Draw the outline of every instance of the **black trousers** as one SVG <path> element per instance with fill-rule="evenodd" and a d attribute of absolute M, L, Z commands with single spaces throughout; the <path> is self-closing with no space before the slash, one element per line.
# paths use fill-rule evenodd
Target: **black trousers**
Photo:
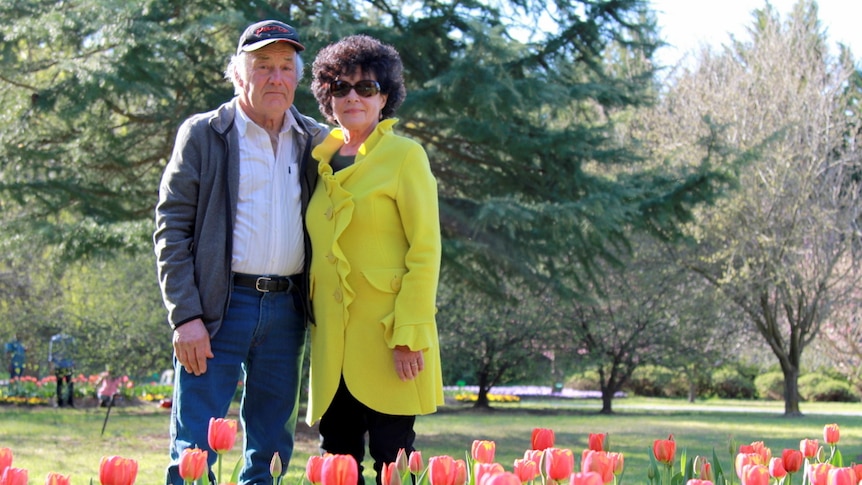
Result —
<path fill-rule="evenodd" d="M 74 385 L 72 381 L 72 368 L 59 368 L 55 370 L 56 382 L 56 397 L 58 406 L 62 407 L 65 404 L 71 407 L 73 406 Z M 63 398 L 63 384 L 64 380 L 66 384 L 66 399 Z"/>
<path fill-rule="evenodd" d="M 368 449 L 373 459 L 377 485 L 381 485 L 381 471 L 384 464 L 394 462 L 400 449 L 404 449 L 408 456 L 414 449 L 415 433 L 414 429 L 415 416 L 389 415 L 372 410 L 353 397 L 342 379 L 333 401 L 321 419 L 319 427 L 321 442 L 320 448 L 323 453 L 352 455 L 356 459 L 359 471 L 357 485 L 364 485 L 362 462 L 365 454 L 365 435 L 368 434 Z"/>

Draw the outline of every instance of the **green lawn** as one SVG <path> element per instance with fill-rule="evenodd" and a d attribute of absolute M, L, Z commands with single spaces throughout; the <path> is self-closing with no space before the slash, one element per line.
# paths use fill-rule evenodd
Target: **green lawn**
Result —
<path fill-rule="evenodd" d="M 586 446 L 588 433 L 608 433 L 610 450 L 624 453 L 626 470 L 622 483 L 643 483 L 652 442 L 673 434 L 680 452 L 711 456 L 714 448 L 725 469 L 730 465 L 729 444 L 762 441 L 778 456 L 783 448 L 797 448 L 801 438 L 822 439 L 823 425 L 837 422 L 841 429 L 840 447 L 846 463 L 862 460 L 857 458 L 862 452 L 862 404 L 803 404 L 804 418 L 783 418 L 783 404 L 779 402 L 706 400 L 690 405 L 681 400 L 627 398 L 614 401 L 614 415 L 598 415 L 599 403 L 592 400 L 525 400 L 520 403 L 500 405 L 489 411 L 475 410 L 466 405 L 445 406 L 435 415 L 420 417 L 417 421 L 417 446 L 425 458 L 445 454 L 462 459 L 475 438 L 496 441 L 497 461 L 510 470 L 514 459 L 521 457 L 530 444 L 531 430 L 536 427 L 552 428 L 556 434 L 558 447 L 572 449 L 577 457 Z M 14 455 L 14 466 L 29 469 L 30 483 L 42 483 L 49 470 L 71 475 L 73 485 L 87 485 L 93 477 L 97 483 L 99 459 L 108 454 L 137 459 L 140 467 L 138 484 L 157 484 L 161 482 L 166 461 L 168 412 L 151 403 L 113 408 L 104 436 L 99 435 L 106 410 L 93 407 L 75 409 L 5 406 L 0 407 L 0 447 L 12 448 Z M 297 449 L 289 468 L 287 484 L 299 483 L 308 455 L 317 452 L 316 433 L 302 424 L 298 430 Z M 224 467 L 225 480 L 240 454 L 235 449 L 226 459 Z"/>

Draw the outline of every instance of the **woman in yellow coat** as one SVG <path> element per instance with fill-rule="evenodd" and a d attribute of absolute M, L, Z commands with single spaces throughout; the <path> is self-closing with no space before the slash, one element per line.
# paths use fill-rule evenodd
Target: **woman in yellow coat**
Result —
<path fill-rule="evenodd" d="M 329 121 L 340 125 L 311 155 L 319 162 L 319 181 L 308 207 L 306 222 L 312 246 L 310 295 L 316 323 L 311 329 L 311 387 L 307 421 L 310 425 L 320 419 L 321 452 L 353 455 L 359 465 L 361 485 L 366 432 L 378 483 L 383 464 L 395 461 L 398 450 L 413 451 L 415 415 L 434 413 L 443 402 L 442 381 L 435 313 L 441 249 L 437 189 L 424 148 L 414 141 L 392 132 L 397 120 L 391 118 L 405 97 L 401 60 L 395 49 L 365 35 L 354 35 L 323 48 L 314 61 L 312 88 L 321 111 Z"/>

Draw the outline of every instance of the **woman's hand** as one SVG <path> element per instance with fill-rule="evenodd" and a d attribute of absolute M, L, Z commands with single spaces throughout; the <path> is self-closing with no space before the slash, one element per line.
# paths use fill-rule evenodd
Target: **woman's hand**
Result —
<path fill-rule="evenodd" d="M 411 380 L 418 376 L 419 372 L 424 370 L 424 357 L 422 351 L 412 351 L 406 346 L 396 346 L 393 352 L 394 363 L 396 372 L 402 381 Z"/>

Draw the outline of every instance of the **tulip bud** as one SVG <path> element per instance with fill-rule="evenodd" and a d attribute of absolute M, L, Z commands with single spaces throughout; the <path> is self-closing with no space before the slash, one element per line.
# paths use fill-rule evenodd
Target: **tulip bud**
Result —
<path fill-rule="evenodd" d="M 823 432 L 824 437 L 824 441 L 828 444 L 833 446 L 839 442 L 840 433 L 838 425 L 833 423 L 825 425 Z"/>
<path fill-rule="evenodd" d="M 270 467 L 270 472 L 272 477 L 276 478 L 281 476 L 283 469 L 283 464 L 279 454 L 279 452 L 275 452 L 271 460 Z"/>

